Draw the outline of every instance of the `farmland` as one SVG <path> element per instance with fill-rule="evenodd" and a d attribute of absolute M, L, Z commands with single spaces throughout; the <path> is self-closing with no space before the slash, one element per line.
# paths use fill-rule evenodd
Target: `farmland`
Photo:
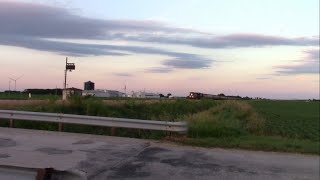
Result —
<path fill-rule="evenodd" d="M 9 109 L 33 111 L 46 112 L 52 112 L 101 116 L 119 117 L 169 121 L 188 121 L 189 125 L 189 129 L 187 137 L 168 137 L 166 133 L 160 132 L 142 130 L 124 129 L 119 129 L 116 134 L 120 136 L 142 138 L 165 139 L 179 143 L 189 145 L 209 147 L 237 148 L 273 151 L 297 152 L 306 153 L 319 154 L 319 102 L 291 101 L 270 101 L 266 100 L 256 101 L 223 101 L 201 100 L 107 100 L 74 98 L 69 102 L 64 102 L 52 99 L 48 100 L 0 101 L 0 109 Z M 98 134 L 110 135 L 110 128 L 95 127 L 75 125 L 66 125 L 64 130 L 71 132 L 89 133 Z M 57 124 L 45 123 L 16 121 L 15 126 L 19 128 L 29 128 L 36 129 L 57 130 Z M 8 122 L 5 120 L 0 122 L 0 126 L 8 126 Z"/>

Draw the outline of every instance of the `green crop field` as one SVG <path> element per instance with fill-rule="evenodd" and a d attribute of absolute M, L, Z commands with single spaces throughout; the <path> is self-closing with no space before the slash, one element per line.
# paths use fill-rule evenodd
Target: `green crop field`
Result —
<path fill-rule="evenodd" d="M 317 141 L 319 141 L 320 136 L 319 123 L 319 115 L 320 103 L 313 101 L 308 102 L 306 101 L 252 101 L 250 104 L 254 106 L 258 113 L 262 115 L 266 119 L 265 130 L 265 134 L 277 135 L 285 137 L 303 139 L 307 139 Z"/>
<path fill-rule="evenodd" d="M 291 101 L 275 101 L 265 100 L 257 101 L 253 100 L 249 101 L 241 101 L 187 100 L 186 99 L 172 100 L 137 100 L 133 99 L 125 100 L 101 100 L 93 98 L 84 99 L 80 98 L 75 98 L 66 103 L 59 100 L 43 100 L 33 101 L 29 100 L 21 101 L 9 101 L 0 102 L 0 109 L 11 109 L 32 111 L 65 113 L 86 115 L 119 117 L 169 121 L 187 121 L 189 124 L 189 130 L 186 137 L 177 137 L 165 138 L 178 143 L 197 146 L 252 149 L 258 150 L 275 151 L 295 152 L 319 154 L 319 102 Z M 163 139 L 168 135 L 163 132 L 147 131 L 145 130 L 119 129 L 117 135 L 126 137 Z M 73 125 L 65 125 L 64 130 L 70 132 L 88 133 L 110 135 L 110 128 Z M 33 122 L 16 121 L 15 126 L 19 128 L 29 128 L 36 129 L 57 130 L 57 124 Z M 0 126 L 8 126 L 8 120 L 0 121 Z"/>

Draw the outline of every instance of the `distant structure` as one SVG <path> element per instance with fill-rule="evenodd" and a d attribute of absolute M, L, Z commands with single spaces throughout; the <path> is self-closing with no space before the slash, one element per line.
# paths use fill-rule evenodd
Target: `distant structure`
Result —
<path fill-rule="evenodd" d="M 63 93 L 63 99 L 65 100 L 71 97 L 72 96 L 80 96 L 82 95 L 82 91 L 83 90 L 79 89 L 73 87 L 71 88 L 67 88 L 63 89 L 62 95 Z"/>
<path fill-rule="evenodd" d="M 95 85 L 94 82 L 88 81 L 84 83 L 84 90 L 94 90 L 95 89 Z"/>
<path fill-rule="evenodd" d="M 100 89 L 96 90 L 85 90 L 82 92 L 82 96 L 89 96 L 100 97 L 104 98 L 103 97 L 107 98 L 112 97 L 126 97 L 126 94 L 119 91 L 113 90 Z"/>
<path fill-rule="evenodd" d="M 156 93 L 147 92 L 143 91 L 136 92 L 132 91 L 132 93 L 130 97 L 135 98 L 143 98 L 154 99 L 158 99 L 160 98 L 160 94 Z"/>
<path fill-rule="evenodd" d="M 19 77 L 14 79 L 14 78 L 7 77 L 10 79 L 9 82 L 9 91 L 11 91 L 11 81 L 10 80 L 14 81 L 14 91 L 18 91 L 16 90 L 16 86 L 17 82 L 16 84 L 17 80 L 18 80 L 24 75 L 22 75 Z"/>
<path fill-rule="evenodd" d="M 69 97 L 68 95 L 70 91 L 70 90 L 67 89 L 67 71 L 68 71 L 72 72 L 70 71 L 75 70 L 75 64 L 73 63 L 68 63 L 68 57 L 66 57 L 65 73 L 64 80 L 64 85 L 63 96 L 63 100 L 67 100 L 68 96 Z"/>

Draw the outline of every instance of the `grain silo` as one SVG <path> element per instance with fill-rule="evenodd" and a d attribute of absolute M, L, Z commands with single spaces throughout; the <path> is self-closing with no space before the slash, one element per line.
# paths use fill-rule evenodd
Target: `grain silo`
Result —
<path fill-rule="evenodd" d="M 84 90 L 94 90 L 95 89 L 94 84 L 93 82 L 89 81 L 88 81 L 84 83 Z"/>

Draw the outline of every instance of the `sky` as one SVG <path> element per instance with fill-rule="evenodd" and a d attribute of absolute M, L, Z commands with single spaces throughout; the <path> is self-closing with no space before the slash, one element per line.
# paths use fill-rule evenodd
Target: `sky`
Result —
<path fill-rule="evenodd" d="M 126 85 L 127 92 L 144 90 L 150 92 L 186 96 L 192 91 L 214 94 L 236 95 L 277 99 L 319 99 L 319 0 L 226 0 L 222 1 L 214 0 L 138 0 L 132 1 L 126 0 L 94 0 L 88 1 L 64 0 L 0 0 L 0 91 L 11 89 L 23 90 L 29 88 L 63 88 L 65 58 L 76 64 L 76 70 L 68 73 L 68 87 L 82 88 L 85 81 L 94 81 L 97 89 L 109 89 L 123 91 Z"/>

